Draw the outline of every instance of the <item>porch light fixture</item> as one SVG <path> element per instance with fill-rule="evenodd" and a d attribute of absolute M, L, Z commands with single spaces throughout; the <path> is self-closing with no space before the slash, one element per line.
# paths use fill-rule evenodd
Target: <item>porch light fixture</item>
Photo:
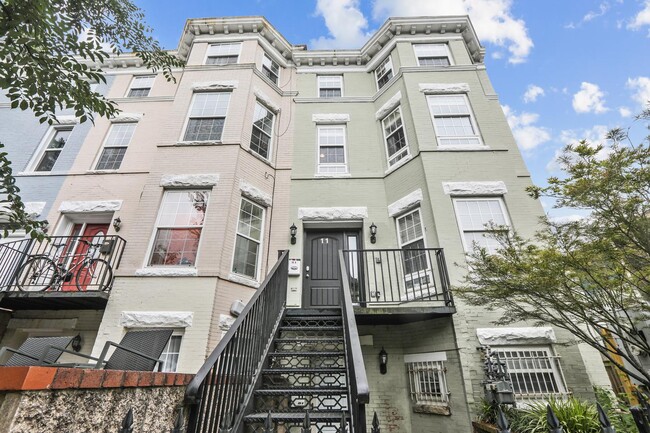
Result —
<path fill-rule="evenodd" d="M 383 346 L 381 350 L 379 353 L 380 369 L 380 373 L 383 375 L 387 373 L 387 363 L 388 355 Z"/>
<path fill-rule="evenodd" d="M 370 240 L 372 244 L 375 244 L 376 242 L 377 227 L 373 222 L 370 226 Z"/>
<path fill-rule="evenodd" d="M 113 220 L 112 225 L 116 232 L 119 232 L 121 228 L 121 224 L 122 222 L 120 217 L 118 217 Z"/>
<path fill-rule="evenodd" d="M 296 224 L 292 224 L 290 228 L 291 239 L 291 243 L 292 245 L 296 244 L 296 240 L 297 228 L 295 225 Z"/>

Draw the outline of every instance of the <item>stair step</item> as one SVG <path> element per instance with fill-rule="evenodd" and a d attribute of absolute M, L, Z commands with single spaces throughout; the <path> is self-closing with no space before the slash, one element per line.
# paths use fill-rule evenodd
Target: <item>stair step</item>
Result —
<path fill-rule="evenodd" d="M 346 368 L 326 367 L 318 368 L 316 367 L 306 368 L 270 368 L 261 370 L 261 373 L 266 375 L 269 374 L 346 374 Z"/>
<path fill-rule="evenodd" d="M 329 337 L 294 337 L 296 338 L 290 337 L 282 337 L 275 340 L 276 343 L 287 343 L 291 342 L 291 343 L 295 342 L 300 343 L 310 343 L 333 342 L 331 343 L 338 342 L 343 342 L 343 337 L 333 336 Z"/>
<path fill-rule="evenodd" d="M 312 316 L 325 315 L 332 315 L 341 316 L 341 311 L 342 311 L 340 307 L 332 307 L 334 308 L 312 309 L 287 309 L 285 316 L 288 317 Z"/>
<path fill-rule="evenodd" d="M 338 321 L 342 320 L 342 316 L 338 315 L 305 315 L 303 316 L 285 316 L 284 320 L 292 320 L 290 321 L 297 320 L 338 320 Z"/>
<path fill-rule="evenodd" d="M 271 412 L 271 418 L 275 421 L 302 422 L 305 417 L 305 413 L 295 412 Z M 321 421 L 325 422 L 332 421 L 341 421 L 341 412 L 331 411 L 333 412 L 310 412 L 309 416 L 312 423 Z M 245 416 L 244 421 L 249 423 L 252 422 L 262 422 L 266 420 L 268 413 L 253 413 Z M 349 420 L 349 416 L 346 412 L 346 419 Z"/>
<path fill-rule="evenodd" d="M 310 351 L 308 352 L 304 351 L 299 352 L 275 352 L 269 353 L 268 357 L 293 357 L 297 358 L 308 357 L 317 357 L 315 356 L 327 357 L 344 356 L 346 352 L 342 351 Z"/>
<path fill-rule="evenodd" d="M 311 326 L 280 326 L 280 331 L 301 331 L 308 330 L 331 331 L 342 331 L 343 327 L 341 326 L 317 326 L 319 327 Z"/>
<path fill-rule="evenodd" d="M 300 387 L 298 388 L 288 388 L 260 389 L 253 391 L 257 395 L 304 395 L 308 394 L 319 395 L 347 395 L 347 387 L 321 387 L 323 388 L 315 387 Z"/>

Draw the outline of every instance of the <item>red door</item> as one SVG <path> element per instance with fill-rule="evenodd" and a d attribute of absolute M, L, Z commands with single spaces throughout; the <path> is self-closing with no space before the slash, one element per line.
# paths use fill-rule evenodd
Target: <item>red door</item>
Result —
<path fill-rule="evenodd" d="M 81 266 L 89 248 L 89 244 L 79 241 L 76 237 L 71 239 L 69 249 L 74 251 L 74 255 L 67 261 L 66 266 L 72 273 L 71 279 L 62 285 L 62 291 L 78 291 L 75 279 L 76 272 L 81 272 L 80 280 L 80 285 L 83 291 L 91 282 L 90 275 L 85 276 L 86 269 Z M 72 233 L 75 237 L 81 235 L 81 239 L 96 245 L 101 244 L 109 228 L 109 223 L 104 224 L 75 224 Z M 98 248 L 93 256 L 95 257 L 99 255 Z"/>

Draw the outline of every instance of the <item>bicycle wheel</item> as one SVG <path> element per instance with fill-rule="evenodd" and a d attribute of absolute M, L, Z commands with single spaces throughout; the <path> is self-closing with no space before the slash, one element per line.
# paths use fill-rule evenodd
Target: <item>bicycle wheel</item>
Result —
<path fill-rule="evenodd" d="M 57 266 L 50 258 L 42 257 L 33 257 L 27 260 L 21 267 L 18 272 L 16 279 L 16 285 L 20 291 L 44 291 L 53 286 L 59 280 Z"/>
<path fill-rule="evenodd" d="M 91 259 L 77 270 L 75 282 L 78 290 L 81 291 L 86 291 L 89 287 L 93 290 L 105 291 L 111 287 L 113 276 L 112 267 L 108 262 L 102 259 Z"/>

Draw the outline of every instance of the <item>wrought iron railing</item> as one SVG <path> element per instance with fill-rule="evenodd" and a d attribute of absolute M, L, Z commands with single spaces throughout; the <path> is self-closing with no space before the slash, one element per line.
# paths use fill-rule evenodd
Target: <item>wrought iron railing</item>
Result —
<path fill-rule="evenodd" d="M 288 251 L 285 251 L 259 288 L 186 389 L 185 404 L 190 406 L 188 433 L 225 431 L 237 432 L 265 359 L 282 318 L 286 307 L 287 278 L 288 270 Z"/>
<path fill-rule="evenodd" d="M 108 291 L 113 287 L 114 271 L 118 268 L 126 243 L 124 239 L 115 235 L 103 235 L 94 237 L 74 236 L 52 236 L 40 241 L 36 239 L 24 239 L 0 244 L 0 291 L 58 291 Z"/>
<path fill-rule="evenodd" d="M 415 301 L 443 301 L 446 306 L 453 306 L 453 300 L 450 288 L 450 283 L 443 248 L 431 248 L 429 249 L 389 249 L 367 250 L 343 250 L 344 263 L 347 281 L 350 286 L 352 301 L 361 305 L 389 303 L 396 304 Z"/>
<path fill-rule="evenodd" d="M 352 433 L 366 433 L 366 424 L 365 405 L 369 403 L 369 388 L 354 311 L 350 289 L 349 280 L 343 277 L 342 291 L 340 299 L 342 313 L 346 359 L 346 365 L 348 381 L 348 395 L 351 429 Z M 344 252 L 340 250 L 339 255 L 341 269 L 345 269 L 345 261 Z"/>

